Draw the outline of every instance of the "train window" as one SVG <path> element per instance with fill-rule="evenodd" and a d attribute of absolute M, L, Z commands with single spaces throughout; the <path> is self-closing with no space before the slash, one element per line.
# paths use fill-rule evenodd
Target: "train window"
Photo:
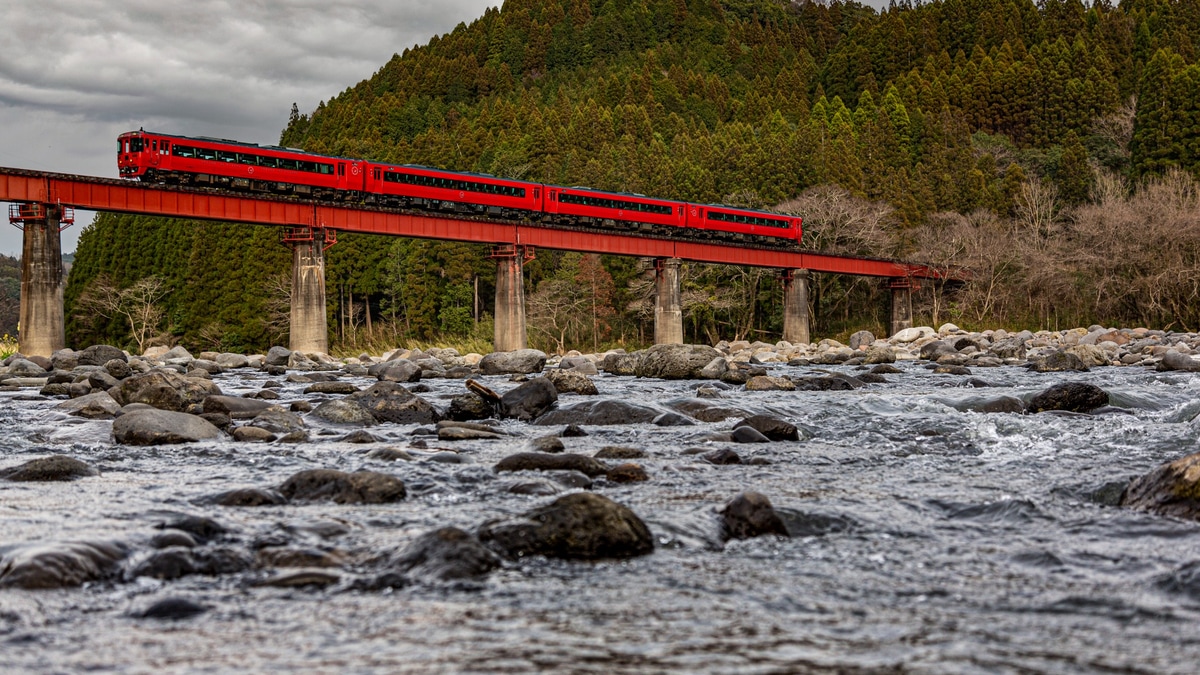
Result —
<path fill-rule="evenodd" d="M 388 170 L 383 177 L 384 181 L 410 184 L 444 189 L 487 194 L 497 194 L 521 198 L 525 197 L 526 189 L 496 184 L 463 180 L 457 180 L 441 177 L 435 177 L 399 172 Z"/>
<path fill-rule="evenodd" d="M 672 207 L 663 205 L 589 196 L 570 193 L 563 193 L 559 201 L 566 203 L 571 203 L 601 208 L 618 209 L 668 215 L 673 213 Z"/>
<path fill-rule="evenodd" d="M 157 140 L 153 140 L 151 143 L 151 147 L 152 151 L 157 152 L 158 148 L 158 144 Z"/>
<path fill-rule="evenodd" d="M 135 153 L 141 152 L 143 149 L 143 138 L 136 137 L 131 139 L 130 144 L 130 152 Z"/>

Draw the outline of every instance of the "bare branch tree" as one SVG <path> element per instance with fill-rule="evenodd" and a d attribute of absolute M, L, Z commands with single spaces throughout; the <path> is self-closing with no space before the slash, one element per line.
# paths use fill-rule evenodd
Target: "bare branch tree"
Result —
<path fill-rule="evenodd" d="M 126 289 L 118 289 L 107 274 L 95 278 L 79 299 L 78 308 L 83 317 L 103 317 L 108 319 L 121 318 L 129 328 L 129 335 L 141 353 L 149 341 L 157 336 L 165 311 L 158 303 L 166 293 L 163 280 L 156 276 L 145 277 Z"/>

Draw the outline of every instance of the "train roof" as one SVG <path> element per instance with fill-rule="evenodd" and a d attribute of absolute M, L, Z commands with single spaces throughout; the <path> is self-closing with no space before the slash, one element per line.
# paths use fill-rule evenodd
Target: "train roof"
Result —
<path fill-rule="evenodd" d="M 746 212 L 786 218 L 799 217 L 794 215 L 775 212 L 758 209 L 720 204 L 710 203 L 701 205 L 710 208 L 715 208 Z"/>
<path fill-rule="evenodd" d="M 350 161 L 366 161 L 362 159 L 312 153 L 301 149 L 274 145 L 263 145 L 229 139 L 203 136 L 189 136 L 149 131 L 140 128 L 139 130 L 122 133 L 120 136 L 135 134 L 144 134 L 175 139 L 213 143 L 219 143 L 243 147 L 286 152 L 328 159 L 336 159 Z"/>
<path fill-rule="evenodd" d="M 486 173 L 459 171 L 452 170 L 415 164 L 395 164 L 383 162 L 371 161 L 369 163 L 390 168 L 408 168 L 449 173 L 458 175 L 471 176 L 505 181 L 533 185 L 541 185 L 538 183 L 517 179 L 501 177 Z"/>
<path fill-rule="evenodd" d="M 549 187 L 558 187 L 559 189 L 578 190 L 582 190 L 607 194 L 635 197 L 650 200 L 677 203 L 683 203 L 683 201 L 679 200 L 656 197 L 652 197 L 644 194 L 638 193 L 599 189 L 586 186 L 552 186 Z"/>

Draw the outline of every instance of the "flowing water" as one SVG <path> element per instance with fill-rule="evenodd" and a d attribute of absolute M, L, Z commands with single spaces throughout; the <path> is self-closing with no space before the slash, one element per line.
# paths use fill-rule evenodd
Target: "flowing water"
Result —
<path fill-rule="evenodd" d="M 564 439 L 568 451 L 589 454 L 608 444 L 644 448 L 650 482 L 619 485 L 598 481 L 593 490 L 632 508 L 647 522 L 657 541 L 654 554 L 623 561 L 579 562 L 534 558 L 511 562 L 476 583 L 423 583 L 380 591 L 353 590 L 350 584 L 284 589 L 254 585 L 269 572 L 98 582 L 61 590 L 0 590 L 0 670 L 7 672 L 377 672 L 780 673 L 803 672 L 1195 672 L 1200 661 L 1200 525 L 1115 507 L 1116 497 L 1130 478 L 1200 448 L 1200 376 L 1130 367 L 1066 374 L 1035 374 L 1016 367 L 975 370 L 992 388 L 963 387 L 965 377 L 936 374 L 911 362 L 888 381 L 849 392 L 727 392 L 714 404 L 787 418 L 812 437 L 800 442 L 739 445 L 705 439 L 741 418 L 671 428 L 648 425 L 589 427 L 589 437 Z M 345 579 L 376 572 L 380 561 L 424 532 L 449 524 L 470 530 L 489 518 L 519 514 L 553 498 L 510 494 L 515 477 L 490 470 L 499 459 L 558 429 L 505 421 L 511 440 L 444 443 L 428 438 L 429 449 L 412 448 L 414 425 L 372 427 L 382 443 L 364 446 L 338 440 L 346 431 L 313 425 L 311 441 L 294 445 L 221 442 L 141 448 L 112 445 L 109 422 L 63 417 L 25 391 L 0 394 L 0 468 L 56 452 L 91 462 L 102 474 L 69 483 L 0 483 L 0 554 L 36 541 L 117 540 L 131 547 L 131 563 L 146 553 L 158 525 L 182 514 L 209 516 L 228 527 L 242 544 L 278 538 L 341 555 Z M 310 467 L 391 472 L 407 482 L 409 499 L 389 506 L 318 504 L 233 508 L 202 504 L 204 497 L 239 486 L 275 487 L 293 473 Z M 1067 379 L 1091 382 L 1109 391 L 1113 406 L 1093 415 L 959 412 L 984 398 L 1025 397 Z M 765 493 L 782 513 L 794 537 L 720 542 L 715 508 L 748 489 Z M 699 383 L 604 376 L 594 378 L 602 396 L 660 408 L 693 395 Z M 135 617 L 139 610 L 165 597 L 185 597 L 210 608 L 199 616 L 174 622 Z M 714 467 L 688 450 L 723 447 L 764 463 Z M 238 370 L 216 377 L 226 394 L 256 391 L 267 376 Z M 431 380 L 425 398 L 442 407 L 463 388 L 461 380 Z M 408 450 L 416 460 L 388 462 L 367 458 L 366 450 L 383 445 Z M 442 446 L 463 454 L 470 463 L 452 464 L 425 460 Z M 283 400 L 300 399 L 304 385 L 285 383 Z M 771 374 L 812 375 L 814 368 L 778 367 Z M 501 392 L 514 385 L 495 376 L 481 380 Z M 583 399 L 564 395 L 560 407 Z"/>

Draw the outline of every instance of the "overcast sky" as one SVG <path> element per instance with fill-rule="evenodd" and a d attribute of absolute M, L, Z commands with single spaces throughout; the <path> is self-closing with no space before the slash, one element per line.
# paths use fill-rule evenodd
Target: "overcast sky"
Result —
<path fill-rule="evenodd" d="M 487 7 L 502 4 L 497 0 L 0 0 L 0 162 L 2 166 L 116 178 L 115 139 L 119 133 L 137 128 L 188 135 L 205 135 L 266 144 L 277 143 L 294 101 L 303 113 L 374 73 L 396 53 L 480 17 Z M 0 253 L 20 255 L 21 231 L 0 221 Z M 79 231 L 93 215 L 80 212 L 77 225 L 63 232 L 63 252 L 74 251 Z"/>

